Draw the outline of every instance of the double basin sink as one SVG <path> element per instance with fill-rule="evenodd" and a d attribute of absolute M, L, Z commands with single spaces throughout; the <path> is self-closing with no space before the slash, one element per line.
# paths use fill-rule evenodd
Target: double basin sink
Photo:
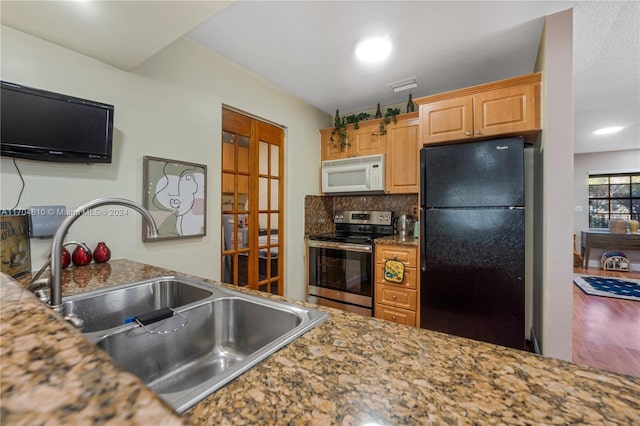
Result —
<path fill-rule="evenodd" d="M 147 386 L 168 402 L 179 414 L 327 319 L 326 313 L 280 301 L 260 297 L 181 276 L 164 276 L 157 278 L 62 298 L 66 314 L 73 313 L 83 320 L 82 333 L 113 358 L 118 365 L 139 377 Z"/>

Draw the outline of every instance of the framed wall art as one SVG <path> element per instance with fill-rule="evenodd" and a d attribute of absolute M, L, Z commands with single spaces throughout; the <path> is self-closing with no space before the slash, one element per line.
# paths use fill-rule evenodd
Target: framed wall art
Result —
<path fill-rule="evenodd" d="M 15 278 L 30 272 L 31 270 L 29 227 L 29 223 L 27 211 L 23 210 L 2 210 L 0 212 L 1 266 L 1 271 Z"/>
<path fill-rule="evenodd" d="M 206 236 L 206 165 L 148 156 L 143 156 L 143 206 L 149 211 L 156 222 L 160 235 L 154 239 L 147 236 L 147 222 L 143 220 L 143 241 L 152 241 Z"/>

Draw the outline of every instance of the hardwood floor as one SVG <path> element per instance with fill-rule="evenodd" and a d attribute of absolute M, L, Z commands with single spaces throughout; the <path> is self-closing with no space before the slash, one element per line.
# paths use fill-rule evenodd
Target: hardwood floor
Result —
<path fill-rule="evenodd" d="M 581 291 L 577 286 L 573 284 L 573 362 L 619 373 L 640 377 L 640 301 L 635 301 L 588 295 Z M 640 272 L 620 272 L 604 271 L 598 268 L 574 268 L 574 273 L 589 275 L 608 276 L 640 280 Z"/>

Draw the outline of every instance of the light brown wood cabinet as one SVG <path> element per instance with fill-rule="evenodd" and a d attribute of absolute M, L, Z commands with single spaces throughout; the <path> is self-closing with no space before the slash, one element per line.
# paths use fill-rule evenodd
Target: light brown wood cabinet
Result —
<path fill-rule="evenodd" d="M 335 142 L 331 142 L 331 135 L 334 128 L 329 128 L 321 130 L 321 157 L 322 161 L 330 160 L 334 160 L 353 156 L 353 151 L 351 147 L 347 147 L 343 150 L 340 149 L 339 143 L 334 136 Z M 349 140 L 349 133 L 346 139 Z"/>
<path fill-rule="evenodd" d="M 354 129 L 353 125 L 347 126 L 347 138 L 348 146 L 343 150 L 341 150 L 336 136 L 335 135 L 332 143 L 331 138 L 333 128 L 325 129 L 321 130 L 322 156 L 322 161 L 379 154 L 385 154 L 387 135 L 377 135 L 379 120 L 374 122 L 368 121 L 361 124 L 358 129 Z"/>
<path fill-rule="evenodd" d="M 350 145 L 351 143 L 352 156 L 364 156 L 380 154 L 384 154 L 386 150 L 387 135 L 378 135 L 379 127 L 379 121 L 376 120 L 372 125 L 369 120 L 366 124 L 360 124 L 358 129 L 354 129 L 352 128 L 347 132 Z"/>
<path fill-rule="evenodd" d="M 347 125 L 347 138 L 349 146 L 343 151 L 330 140 L 333 128 L 324 129 L 320 131 L 322 148 L 321 153 L 322 161 L 381 154 L 385 154 L 385 192 L 390 194 L 409 193 L 418 193 L 419 187 L 419 154 L 420 144 L 418 138 L 419 125 L 418 112 L 397 115 L 397 124 L 388 124 L 386 135 L 378 135 L 380 120 L 374 119 L 359 123 L 359 128 L 354 130 L 353 125 Z"/>
<path fill-rule="evenodd" d="M 416 327 L 419 323 L 419 309 L 418 305 L 419 281 L 417 263 L 417 247 L 383 245 L 377 244 L 376 248 L 375 295 L 374 317 Z M 384 262 L 390 259 L 394 259 L 400 261 L 405 265 L 404 278 L 401 283 L 394 283 L 384 280 Z"/>
<path fill-rule="evenodd" d="M 418 118 L 410 118 L 408 119 L 399 120 L 397 124 L 388 126 L 386 138 L 386 151 L 385 176 L 386 192 L 390 194 L 407 193 L 418 193 L 419 189 L 419 153 L 420 145 L 418 140 L 419 124 Z"/>
<path fill-rule="evenodd" d="M 540 113 L 540 96 L 541 74 L 532 74 L 417 99 L 415 103 L 419 105 L 420 119 L 420 144 L 434 144 L 459 142 L 490 137 L 532 133 L 541 130 Z"/>

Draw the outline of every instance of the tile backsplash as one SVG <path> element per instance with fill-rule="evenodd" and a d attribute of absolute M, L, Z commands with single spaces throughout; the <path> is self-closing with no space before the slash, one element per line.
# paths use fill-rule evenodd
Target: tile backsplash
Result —
<path fill-rule="evenodd" d="M 398 194 L 396 195 L 364 195 L 342 196 L 317 196 L 309 195 L 305 196 L 305 236 L 317 234 L 333 232 L 335 229 L 333 222 L 333 213 L 337 210 L 387 210 L 392 211 L 394 215 L 411 214 L 411 207 L 418 204 L 418 194 Z"/>

